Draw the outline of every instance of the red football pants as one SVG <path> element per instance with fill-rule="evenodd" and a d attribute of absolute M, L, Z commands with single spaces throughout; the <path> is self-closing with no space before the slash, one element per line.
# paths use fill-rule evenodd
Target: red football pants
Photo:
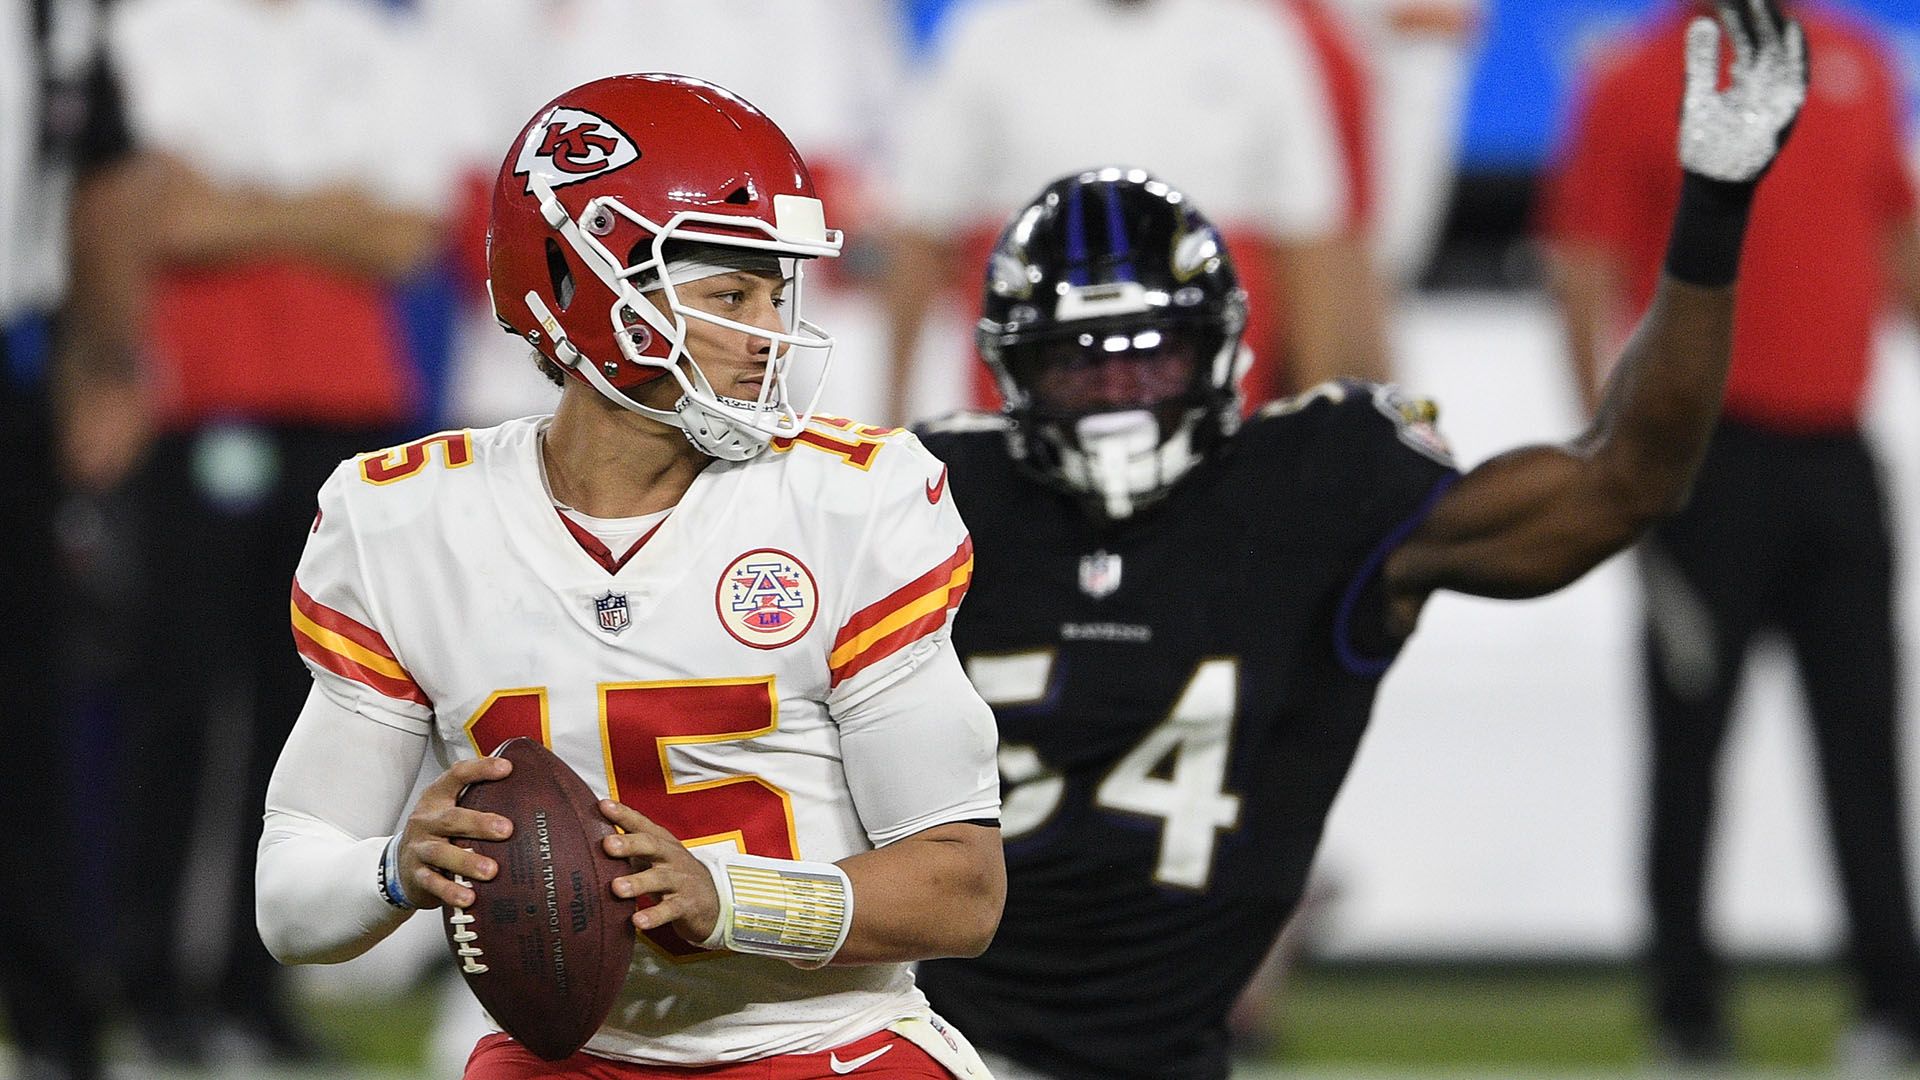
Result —
<path fill-rule="evenodd" d="M 827 1052 L 782 1055 L 749 1062 L 697 1067 L 674 1067 L 632 1064 L 579 1052 L 558 1062 L 546 1062 L 503 1033 L 489 1034 L 477 1044 L 465 1070 L 464 1080 L 703 1080 L 854 1080 L 953 1080 L 948 1072 L 915 1044 L 885 1029 Z"/>

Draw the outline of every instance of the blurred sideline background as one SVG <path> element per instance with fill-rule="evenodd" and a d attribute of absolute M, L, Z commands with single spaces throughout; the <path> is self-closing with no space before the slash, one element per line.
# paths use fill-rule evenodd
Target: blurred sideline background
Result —
<path fill-rule="evenodd" d="M 1641 1002 L 1631 966 L 1645 938 L 1640 865 L 1645 753 L 1635 661 L 1638 594 L 1624 558 L 1555 597 L 1517 605 L 1439 596 L 1388 681 L 1364 749 L 1332 816 L 1313 895 L 1296 931 L 1305 957 L 1270 1005 L 1272 1040 L 1251 1048 L 1246 1076 L 1645 1076 Z M 1624 0 L 1488 0 L 1454 61 L 1467 64 L 1464 95 L 1446 134 L 1454 164 L 1434 240 L 1389 311 L 1389 355 L 1395 379 L 1441 403 L 1441 426 L 1466 466 L 1520 442 L 1569 437 L 1583 421 L 1528 234 L 1532 189 L 1569 107 L 1569 83 L 1600 40 L 1658 5 Z M 661 4 L 650 22 L 633 2 L 636 36 L 600 35 L 603 70 L 669 68 L 737 86 L 791 133 L 830 184 L 829 221 L 850 234 L 849 266 L 827 273 L 807 314 L 842 341 L 824 410 L 872 421 L 918 420 L 969 404 L 973 268 L 937 306 L 920 338 L 907 416 L 888 416 L 886 275 L 874 237 L 886 231 L 890 112 L 937 59 L 955 8 L 1000 0 L 838 0 L 831 26 L 807 20 L 817 6 Z M 1764 1076 L 1820 1070 L 1850 1007 L 1844 982 L 1830 966 L 1842 929 L 1798 689 L 1778 647 L 1765 643 L 1749 670 L 1731 743 L 1708 901 L 1717 938 L 1741 966 L 1735 1005 L 1743 1060 Z M 476 247 L 472 168 L 490 169 L 532 107 L 583 76 L 581 58 L 542 93 L 541 49 L 579 48 L 580 27 L 535 47 L 509 31 L 593 6 L 525 0 L 339 0 L 383 6 L 415 36 L 420 74 L 444 78 L 435 92 L 472 94 L 442 133 L 448 254 L 394 291 L 422 383 L 415 433 L 544 410 L 551 401 L 518 342 L 494 330 L 471 280 Z M 443 1074 L 448 1052 L 425 1038 L 442 1020 L 447 967 L 436 917 L 424 916 L 358 962 L 297 973 L 304 1008 L 344 1063 L 284 1075 L 412 1079 Z M 1881 340 L 1869 414 L 1894 513 L 1907 702 L 1920 698 L 1920 593 L 1912 579 L 1920 549 L 1920 345 L 1910 324 L 1890 320 Z M 1920 108 L 1920 10 L 1909 0 L 1848 0 L 1840 5 L 1881 27 L 1907 81 L 1910 119 Z M 220 873 L 190 874 L 182 954 L 202 972 L 218 968 Z M 777 61 L 731 48 L 715 24 L 773 18 L 795 54 Z M 139 1063 L 120 1032 L 121 1076 L 282 1076 L 258 1063 L 200 1072 Z M 67 519 L 82 545 L 115 523 L 111 496 L 82 501 Z M 216 805 L 235 780 L 210 759 L 206 828 L 242 808 Z M 860 40 L 799 61 L 824 36 L 853 27 Z M 1908 778 L 1920 767 L 1920 731 L 1902 730 Z M 123 902 L 137 902 L 138 872 L 109 875 Z M 746 82 L 781 76 L 793 94 L 756 94 Z M 219 861 L 218 840 L 202 837 L 197 866 Z M 15 355 L 31 355 L 35 327 L 19 325 Z M 851 100 L 876 110 L 859 118 L 831 113 Z M 101 797 L 105 780 L 82 771 L 82 792 Z M 1920 795 L 1907 784 L 1908 822 L 1920 821 Z M 870 63 L 821 65 L 851 49 Z M 1142 162 L 1180 183 L 1178 165 Z M 1896 838 L 1920 857 L 1920 836 Z"/>

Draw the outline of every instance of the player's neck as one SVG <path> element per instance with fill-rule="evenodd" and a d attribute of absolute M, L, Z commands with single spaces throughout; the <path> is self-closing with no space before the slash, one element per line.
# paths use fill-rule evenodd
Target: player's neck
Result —
<path fill-rule="evenodd" d="M 542 459 L 551 495 L 558 501 L 592 517 L 616 519 L 658 512 L 676 506 L 697 475 L 714 460 L 696 450 L 679 430 L 619 408 L 585 387 L 568 387 L 543 438 Z"/>

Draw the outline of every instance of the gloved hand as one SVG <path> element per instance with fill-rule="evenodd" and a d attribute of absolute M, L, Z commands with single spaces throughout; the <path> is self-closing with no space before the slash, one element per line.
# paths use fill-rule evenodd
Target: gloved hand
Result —
<path fill-rule="evenodd" d="M 1718 15 L 1735 49 L 1729 89 L 1718 90 L 1721 61 L 1719 28 L 1706 16 L 1693 20 L 1687 35 L 1687 78 L 1680 131 L 1680 162 L 1687 172 L 1709 179 L 1738 184 L 1754 184 L 1764 175 L 1785 142 L 1807 94 L 1808 70 L 1804 38 L 1799 24 L 1784 17 L 1776 0 L 1719 0 Z"/>

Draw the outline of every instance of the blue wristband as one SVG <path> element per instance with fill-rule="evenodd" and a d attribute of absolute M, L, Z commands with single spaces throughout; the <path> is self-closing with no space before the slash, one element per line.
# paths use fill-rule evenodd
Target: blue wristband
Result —
<path fill-rule="evenodd" d="M 397 833 L 385 848 L 378 870 L 378 884 L 383 899 L 392 907 L 405 911 L 417 911 L 417 906 L 407 900 L 398 880 L 398 845 L 401 838 Z"/>

